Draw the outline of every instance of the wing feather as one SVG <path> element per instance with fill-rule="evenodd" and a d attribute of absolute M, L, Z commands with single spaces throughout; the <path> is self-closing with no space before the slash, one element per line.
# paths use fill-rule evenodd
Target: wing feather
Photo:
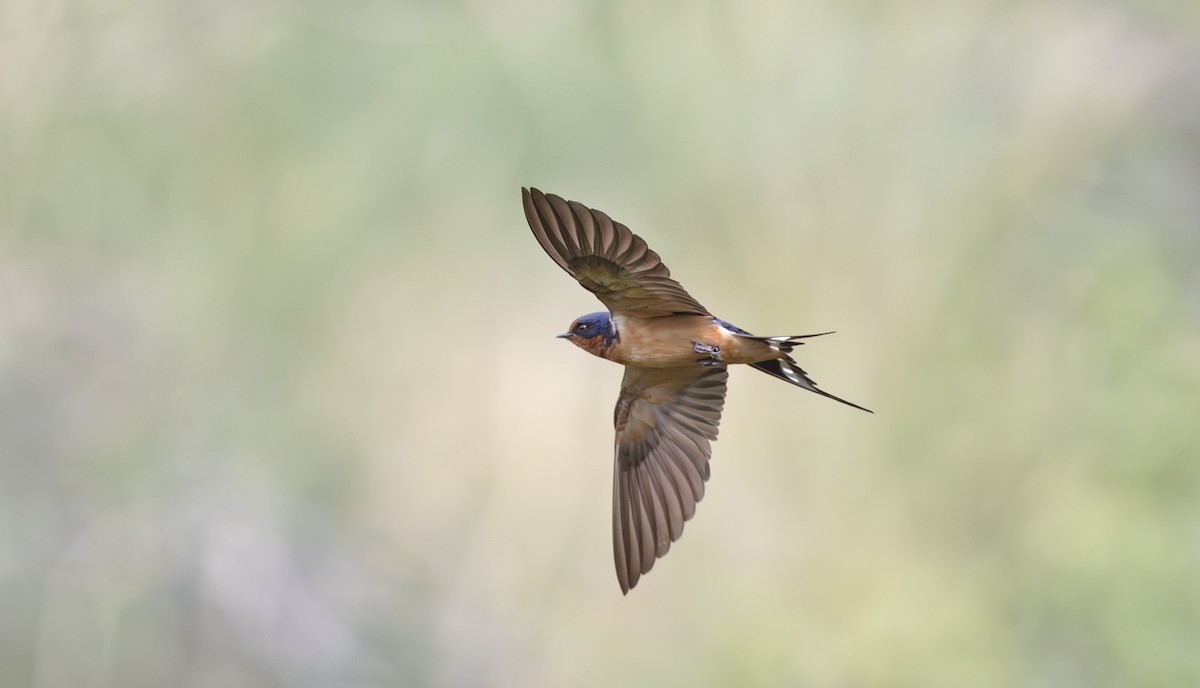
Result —
<path fill-rule="evenodd" d="M 685 522 L 694 515 L 696 505 L 704 495 L 711 453 L 711 441 L 716 439 L 728 376 L 726 367 L 647 369 L 627 367 L 614 415 L 616 426 L 613 515 L 614 560 L 621 589 L 627 593 L 682 534 Z"/>
<path fill-rule="evenodd" d="M 645 241 L 601 211 L 534 189 L 521 189 L 526 218 L 535 237 L 549 256 L 584 287 L 595 294 L 610 311 L 648 317 L 676 314 L 710 315 L 679 283 L 670 277 L 670 271 Z"/>

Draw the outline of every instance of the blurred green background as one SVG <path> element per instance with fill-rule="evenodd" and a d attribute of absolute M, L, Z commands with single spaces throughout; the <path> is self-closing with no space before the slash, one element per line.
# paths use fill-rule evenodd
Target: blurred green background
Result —
<path fill-rule="evenodd" d="M 10 0 L 0 5 L 0 686 L 63 686 L 1200 686 L 1200 5 L 1192 1 L 726 2 L 239 2 Z M 600 307 L 542 253 L 523 220 L 518 187 L 531 184 L 602 209 L 643 235 L 699 300 L 719 315 L 763 335 L 838 330 L 799 351 L 800 361 L 826 389 L 878 411 L 869 417 L 748 370 L 734 370 L 708 493 L 682 540 L 625 599 L 611 570 L 611 412 L 622 371 L 552 338 L 576 316 Z"/>

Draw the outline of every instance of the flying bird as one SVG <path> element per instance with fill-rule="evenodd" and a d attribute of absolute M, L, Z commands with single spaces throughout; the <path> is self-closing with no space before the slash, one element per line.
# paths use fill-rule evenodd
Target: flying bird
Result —
<path fill-rule="evenodd" d="M 536 239 L 549 256 L 609 310 L 579 316 L 560 336 L 591 354 L 624 365 L 624 375 L 613 417 L 616 431 L 612 522 L 616 575 L 625 595 L 680 536 L 703 494 L 710 471 L 711 442 L 716 440 L 725 396 L 729 365 L 744 364 L 820 395 L 864 411 L 870 410 L 821 390 L 789 354 L 805 339 L 831 333 L 759 337 L 714 316 L 686 291 L 642 238 L 600 211 L 538 190 L 521 188 L 525 214 Z"/>

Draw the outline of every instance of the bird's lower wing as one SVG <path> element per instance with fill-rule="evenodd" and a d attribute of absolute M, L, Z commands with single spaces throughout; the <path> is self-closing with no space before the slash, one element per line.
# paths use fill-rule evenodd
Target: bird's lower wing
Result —
<path fill-rule="evenodd" d="M 710 442 L 716 439 L 729 375 L 725 366 L 697 367 L 654 369 L 627 367 L 615 413 L 616 437 L 613 506 L 613 543 L 617 576 L 623 593 L 631 589 L 682 534 L 684 522 L 690 519 L 704 493 L 704 484 L 709 476 Z"/>

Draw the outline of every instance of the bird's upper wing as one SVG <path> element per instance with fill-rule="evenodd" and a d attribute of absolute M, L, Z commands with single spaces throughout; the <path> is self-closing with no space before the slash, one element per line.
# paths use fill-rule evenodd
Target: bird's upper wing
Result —
<path fill-rule="evenodd" d="M 678 282 L 670 278 L 670 271 L 644 241 L 625 226 L 610 219 L 605 213 L 539 190 L 522 188 L 523 203 L 527 220 L 537 240 L 552 259 L 591 292 L 613 313 L 652 317 L 682 313 L 710 315 Z"/>
<path fill-rule="evenodd" d="M 615 412 L 616 436 L 613 507 L 613 537 L 616 571 L 622 591 L 627 593 L 680 536 L 685 522 L 692 517 L 709 475 L 710 442 L 716 439 L 729 375 L 725 366 L 648 369 L 627 366 Z"/>

